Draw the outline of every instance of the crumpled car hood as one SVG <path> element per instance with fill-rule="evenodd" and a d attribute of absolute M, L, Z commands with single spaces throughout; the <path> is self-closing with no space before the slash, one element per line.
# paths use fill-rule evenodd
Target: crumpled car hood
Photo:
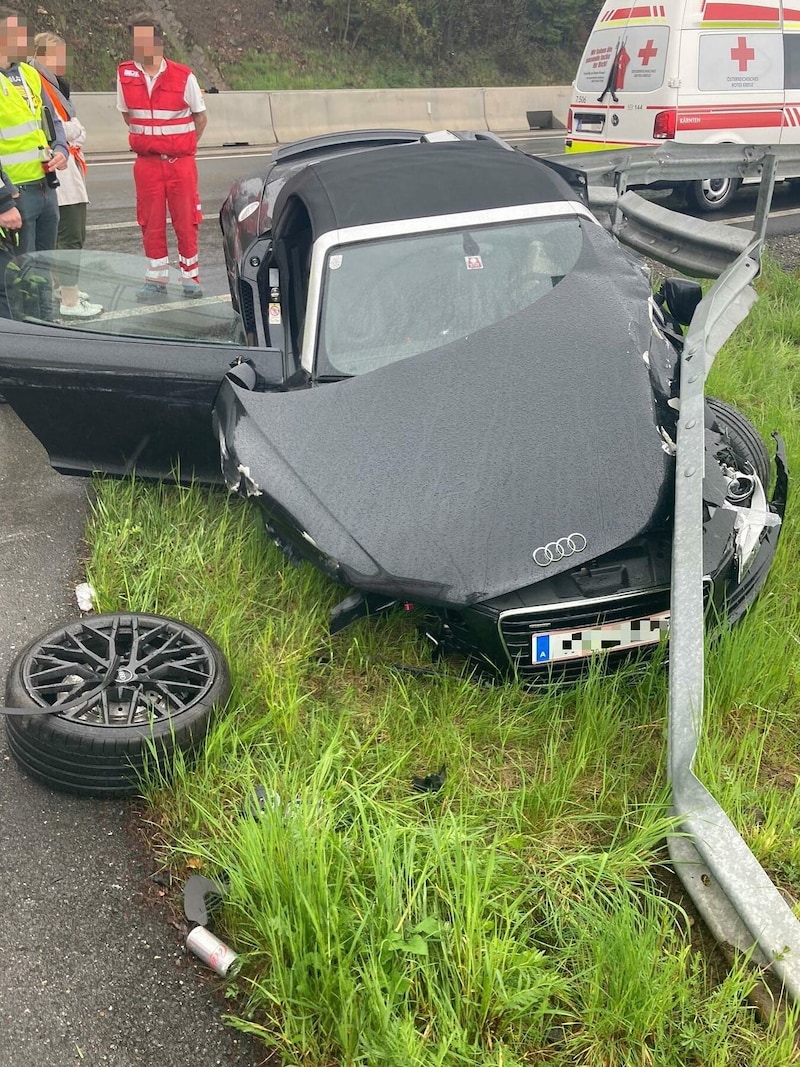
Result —
<path fill-rule="evenodd" d="M 661 439 L 653 381 L 668 379 L 675 353 L 652 327 L 648 309 L 649 284 L 643 274 L 599 227 L 589 226 L 577 268 L 531 308 L 468 338 L 354 378 L 293 393 L 249 392 L 226 381 L 216 404 L 227 481 L 263 495 L 263 503 L 303 530 L 321 552 L 339 565 L 340 578 L 356 588 L 442 605 L 462 605 L 488 599 L 552 576 L 620 546 L 663 519 L 671 501 L 673 462 Z M 586 538 L 586 549 L 541 568 L 532 560 L 534 549 L 575 532 Z"/>

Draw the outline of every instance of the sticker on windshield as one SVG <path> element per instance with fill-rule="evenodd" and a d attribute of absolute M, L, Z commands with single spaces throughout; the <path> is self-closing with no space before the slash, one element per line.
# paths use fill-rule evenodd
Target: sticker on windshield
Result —
<path fill-rule="evenodd" d="M 483 264 L 481 256 L 477 255 L 465 256 L 465 262 L 468 270 L 478 270 L 483 269 Z"/>
<path fill-rule="evenodd" d="M 270 303 L 268 311 L 268 321 L 270 325 L 281 325 L 282 321 L 281 312 L 281 307 L 279 303 Z"/>
<path fill-rule="evenodd" d="M 342 254 L 332 254 L 329 259 L 329 266 L 331 270 L 337 270 L 341 267 L 343 259 Z"/>

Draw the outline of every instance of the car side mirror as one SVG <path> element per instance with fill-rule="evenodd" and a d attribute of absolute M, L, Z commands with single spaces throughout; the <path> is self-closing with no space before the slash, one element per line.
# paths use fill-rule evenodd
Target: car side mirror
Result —
<path fill-rule="evenodd" d="M 673 277 L 665 280 L 659 293 L 660 299 L 659 303 L 666 306 L 670 314 L 680 325 L 688 327 L 703 296 L 701 285 L 696 281 L 688 279 Z"/>
<path fill-rule="evenodd" d="M 262 391 L 278 389 L 284 386 L 286 380 L 283 351 L 270 348 L 254 350 L 248 354 L 247 359 L 233 364 L 226 375 L 227 379 L 239 387 L 252 391 Z"/>

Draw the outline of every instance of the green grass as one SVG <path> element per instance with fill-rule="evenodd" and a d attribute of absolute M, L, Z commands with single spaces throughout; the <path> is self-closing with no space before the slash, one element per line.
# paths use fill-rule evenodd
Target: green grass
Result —
<path fill-rule="evenodd" d="M 396 89 L 430 87 L 566 84 L 574 77 L 575 59 L 560 53 L 532 54 L 510 71 L 503 60 L 489 53 L 475 53 L 438 63 L 427 63 L 407 58 L 396 52 L 377 54 L 347 48 L 334 42 L 325 50 L 308 46 L 296 57 L 275 52 L 244 53 L 233 67 L 225 67 L 225 76 L 232 90 L 297 90 L 359 88 L 389 88 Z"/>
<path fill-rule="evenodd" d="M 230 658 L 234 691 L 195 767 L 178 764 L 173 784 L 149 783 L 152 846 L 179 874 L 196 868 L 231 880 L 220 927 L 244 961 L 231 983 L 231 1023 L 258 1036 L 285 1064 L 510 1067 L 528 1064 L 598 1067 L 782 1067 L 797 1060 L 791 1029 L 760 1022 L 746 999 L 753 979 L 744 965 L 728 972 L 702 942 L 665 866 L 665 673 L 660 665 L 603 679 L 597 672 L 572 690 L 530 693 L 513 684 L 486 688 L 455 672 L 423 678 L 396 668 L 426 663 L 409 616 L 362 623 L 332 639 L 326 634 L 326 613 L 342 593 L 308 567 L 292 568 L 264 536 L 255 507 L 221 493 L 100 480 L 90 531 L 89 577 L 99 592 L 101 610 L 134 609 L 176 615 L 210 632 Z M 800 747 L 797 739 L 800 645 L 797 507 L 792 504 L 766 592 L 742 625 L 709 650 L 707 732 L 697 767 L 762 862 L 784 887 L 800 894 Z M 765 433 L 780 428 L 795 470 L 800 462 L 800 284 L 771 266 L 759 284 L 763 298 L 717 360 L 708 391 L 737 403 Z M 437 795 L 415 794 L 410 779 L 447 765 L 446 783 Z M 253 805 L 253 789 L 263 783 L 273 799 L 260 814 Z"/>

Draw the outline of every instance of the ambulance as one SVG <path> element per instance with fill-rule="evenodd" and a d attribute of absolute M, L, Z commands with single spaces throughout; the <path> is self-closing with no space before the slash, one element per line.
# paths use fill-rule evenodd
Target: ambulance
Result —
<path fill-rule="evenodd" d="M 658 144 L 670 140 L 690 143 L 793 144 L 800 142 L 800 0 L 666 0 L 662 3 L 622 6 L 619 0 L 605 0 L 584 52 L 574 84 L 567 129 L 566 150 L 576 152 Z M 737 191 L 734 179 L 708 179 L 687 184 L 688 199 L 705 212 L 722 208 Z"/>

